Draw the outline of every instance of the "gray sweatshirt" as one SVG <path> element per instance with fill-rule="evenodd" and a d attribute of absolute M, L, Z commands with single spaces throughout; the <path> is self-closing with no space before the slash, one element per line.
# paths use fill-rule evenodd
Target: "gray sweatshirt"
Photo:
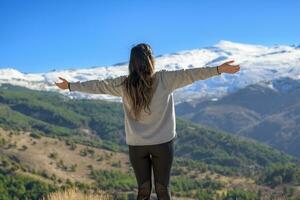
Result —
<path fill-rule="evenodd" d="M 107 94 L 115 96 L 122 97 L 123 106 L 125 117 L 124 121 L 125 125 L 126 143 L 129 145 L 152 145 L 167 142 L 176 137 L 177 137 L 176 128 L 175 112 L 173 96 L 173 91 L 177 89 L 193 83 L 198 80 L 204 80 L 214 76 L 220 75 L 217 70 L 217 67 L 207 67 L 182 69 L 173 71 L 165 70 L 165 69 L 155 72 L 155 90 L 150 105 L 151 114 L 150 115 L 142 109 L 141 116 L 142 120 L 136 121 L 131 117 L 130 110 L 130 105 L 124 96 L 125 92 L 122 86 L 116 87 L 128 76 L 126 75 L 120 76 L 116 78 L 110 78 L 103 80 L 93 80 L 82 82 L 71 82 L 69 86 L 69 90 L 96 94 Z"/>

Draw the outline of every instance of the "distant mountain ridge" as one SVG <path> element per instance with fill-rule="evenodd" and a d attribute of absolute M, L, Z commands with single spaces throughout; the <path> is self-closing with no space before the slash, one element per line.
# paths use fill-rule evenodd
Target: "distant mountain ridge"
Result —
<path fill-rule="evenodd" d="M 176 111 L 177 115 L 206 126 L 213 127 L 227 132 L 231 134 L 246 136 L 268 144 L 274 147 L 296 156 L 300 157 L 300 134 L 299 130 L 300 126 L 300 81 L 286 77 L 250 85 L 224 97 L 214 101 L 207 99 L 203 99 L 177 104 Z"/>
<path fill-rule="evenodd" d="M 235 74 L 222 74 L 221 77 L 200 81 L 175 91 L 175 103 L 192 100 L 202 97 L 217 98 L 245 87 L 248 85 L 257 83 L 261 81 L 269 81 L 276 78 L 287 77 L 298 80 L 300 76 L 300 48 L 296 45 L 277 45 L 269 46 L 246 44 L 238 43 L 222 40 L 214 46 L 182 51 L 174 53 L 156 56 L 156 71 L 163 69 L 174 70 L 184 68 L 202 67 L 207 65 L 212 66 L 220 64 L 225 61 L 232 59 L 241 65 L 241 70 Z M 60 91 L 54 84 L 55 81 L 59 81 L 58 76 L 61 76 L 70 81 L 84 81 L 94 79 L 103 79 L 128 74 L 128 69 L 127 62 L 122 62 L 111 66 L 93 67 L 79 69 L 53 70 L 49 72 L 41 73 L 23 73 L 11 68 L 0 69 L 0 83 L 8 83 L 33 89 L 61 92 L 73 98 L 89 98 L 106 99 L 112 101 L 120 101 L 120 98 L 107 95 L 98 95 L 79 93 L 75 92 L 71 93 L 64 91 Z"/>

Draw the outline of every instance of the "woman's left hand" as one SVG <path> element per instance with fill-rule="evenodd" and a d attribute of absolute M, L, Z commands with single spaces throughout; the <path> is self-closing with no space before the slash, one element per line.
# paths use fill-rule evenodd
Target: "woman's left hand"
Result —
<path fill-rule="evenodd" d="M 63 90 L 68 89 L 68 84 L 69 82 L 65 79 L 61 77 L 58 78 L 60 79 L 64 82 L 58 83 L 55 82 L 56 86 L 57 86 L 61 89 L 65 89 Z"/>

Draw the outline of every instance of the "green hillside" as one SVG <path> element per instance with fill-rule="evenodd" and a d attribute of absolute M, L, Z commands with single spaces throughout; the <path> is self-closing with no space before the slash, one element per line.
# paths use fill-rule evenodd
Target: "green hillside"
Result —
<path fill-rule="evenodd" d="M 191 177 L 197 174 L 205 174 L 209 173 L 216 174 L 220 177 L 238 177 L 253 180 L 255 185 L 270 188 L 280 188 L 284 183 L 291 187 L 295 187 L 300 183 L 299 168 L 297 159 L 265 145 L 250 140 L 229 135 L 213 129 L 206 128 L 177 117 L 177 131 L 178 137 L 175 143 L 175 160 L 173 173 L 174 179 L 172 184 L 178 195 L 189 196 L 189 190 L 196 190 L 200 188 L 196 196 L 206 195 L 216 196 L 216 191 L 226 187 L 221 183 L 207 182 L 207 178 L 191 181 Z M 37 91 L 2 83 L 0 87 L 0 126 L 6 130 L 25 131 L 30 132 L 31 138 L 38 138 L 46 136 L 66 141 L 67 145 L 82 144 L 91 147 L 127 154 L 127 146 L 125 142 L 125 136 L 123 120 L 124 115 L 121 104 L 99 100 L 73 100 L 53 92 Z M 129 181 L 126 175 L 114 175 L 98 170 L 91 171 L 94 182 L 103 177 L 113 177 L 120 180 L 124 179 L 125 182 L 118 182 L 122 185 L 128 183 L 127 188 L 134 185 L 130 185 L 134 179 Z M 198 172 L 191 175 L 189 179 L 188 172 Z M 213 188 L 211 191 L 206 188 Z M 232 191 L 231 195 L 237 191 Z"/>
<path fill-rule="evenodd" d="M 235 91 L 213 101 L 209 98 L 202 98 L 187 102 L 180 103 L 176 105 L 177 116 L 187 119 L 193 122 L 225 131 L 229 134 L 244 136 L 269 145 L 286 153 L 300 158 L 300 153 L 299 149 L 300 143 L 300 136 L 299 131 L 300 125 L 299 121 L 300 117 L 300 81 L 287 77 L 283 77 L 273 80 L 249 85 Z M 273 87 L 268 87 L 273 84 Z"/>

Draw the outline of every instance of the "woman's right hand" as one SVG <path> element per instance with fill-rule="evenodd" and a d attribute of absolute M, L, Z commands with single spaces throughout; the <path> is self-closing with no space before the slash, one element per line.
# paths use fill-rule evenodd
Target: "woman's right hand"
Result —
<path fill-rule="evenodd" d="M 69 82 L 65 79 L 61 77 L 58 78 L 60 79 L 64 82 L 58 83 L 55 82 L 55 83 L 59 88 L 64 90 L 69 88 L 68 85 Z"/>

